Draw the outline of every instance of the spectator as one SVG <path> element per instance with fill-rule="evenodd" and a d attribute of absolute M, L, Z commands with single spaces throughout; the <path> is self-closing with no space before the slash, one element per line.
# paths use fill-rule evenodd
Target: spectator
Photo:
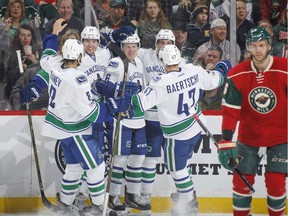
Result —
<path fill-rule="evenodd" d="M 69 29 L 74 29 L 78 31 L 78 33 L 82 32 L 82 31 L 84 28 L 84 24 L 83 20 L 73 15 L 73 5 L 74 5 L 72 0 L 60 0 L 58 1 L 57 2 L 57 7 L 59 15 L 62 18 L 67 22 L 67 26 L 64 29 L 58 36 L 58 38 L 61 38 L 64 33 Z M 59 20 L 59 17 L 57 16 L 49 21 L 45 26 L 45 34 L 51 34 L 53 29 L 53 25 L 58 18 Z"/>
<path fill-rule="evenodd" d="M 99 0 L 97 1 L 96 1 L 94 5 L 95 13 L 97 14 L 97 18 L 100 25 L 105 19 L 105 18 L 109 16 L 110 12 L 110 4 L 109 6 L 110 0 Z"/>
<path fill-rule="evenodd" d="M 142 15 L 140 18 L 138 25 L 138 33 L 141 40 L 141 46 L 144 48 L 150 48 L 155 49 L 155 43 L 156 39 L 155 35 L 162 29 L 171 29 L 171 25 L 168 21 L 161 8 L 160 2 L 157 0 L 148 0 L 145 5 L 145 7 Z"/>
<path fill-rule="evenodd" d="M 197 49 L 198 47 L 204 43 L 209 41 L 211 37 L 210 36 L 209 32 L 210 28 L 210 25 L 208 21 L 208 8 L 205 4 L 201 3 L 196 5 L 194 10 L 193 13 L 193 22 L 188 24 L 187 23 L 188 37 L 189 43 L 191 44 L 193 48 Z"/>
<path fill-rule="evenodd" d="M 202 110 L 221 110 L 223 91 L 225 84 L 224 84 L 219 87 L 215 89 L 211 90 L 205 90 L 203 94 L 203 98 L 198 102 Z M 218 62 L 221 60 L 223 53 L 222 49 L 217 45 L 212 45 L 212 46 L 208 48 L 207 53 L 205 57 L 203 62 L 202 67 L 207 70 L 213 70 Z"/>
<path fill-rule="evenodd" d="M 218 45 L 223 51 L 223 55 L 221 60 L 229 60 L 230 62 L 230 52 L 231 46 L 230 41 L 226 40 L 227 34 L 227 26 L 224 20 L 222 19 L 215 19 L 211 24 L 210 31 L 211 37 L 210 41 L 207 42 L 203 44 L 197 49 L 197 53 L 194 57 L 194 61 L 196 62 L 201 61 L 200 58 L 205 58 L 208 48 L 213 45 Z M 236 63 L 238 63 L 240 59 L 241 53 L 239 46 L 236 43 Z"/>
<path fill-rule="evenodd" d="M 265 0 L 260 0 L 260 9 L 261 19 L 269 20 L 274 27 L 277 23 L 280 23 L 282 19 L 285 15 L 286 10 L 287 6 L 287 0 L 273 0 L 269 1 Z"/>
<path fill-rule="evenodd" d="M 10 0 L 7 6 L 7 8 L 4 19 L 0 21 L 0 38 L 1 50 L 7 50 L 10 45 L 10 42 L 13 38 L 15 33 L 19 26 L 24 24 L 28 24 L 33 27 L 36 35 L 39 42 L 42 41 L 40 34 L 38 29 L 35 29 L 33 23 L 26 18 L 25 17 L 25 9 L 24 4 L 22 0 Z"/>
<path fill-rule="evenodd" d="M 5 98 L 9 99 L 13 87 L 16 82 L 19 78 L 20 74 L 16 52 L 17 49 L 21 51 L 22 62 L 24 71 L 31 68 L 39 66 L 39 58 L 42 52 L 41 47 L 38 43 L 35 36 L 33 29 L 28 25 L 23 24 L 19 27 L 15 33 L 14 37 L 8 50 L 4 60 L 6 75 Z M 26 50 L 26 47 L 30 47 L 29 50 Z"/>
<path fill-rule="evenodd" d="M 100 32 L 109 34 L 110 31 L 118 28 L 121 26 L 132 26 L 133 28 L 137 28 L 136 27 L 132 22 L 131 23 L 125 15 L 124 17 L 126 2 L 125 4 L 125 0 L 111 0 L 109 4 L 110 6 L 110 15 L 107 17 L 105 19 L 100 25 Z"/>
<path fill-rule="evenodd" d="M 187 62 L 191 63 L 192 61 L 192 59 L 196 51 L 196 49 L 192 47 L 192 46 L 187 39 L 188 35 L 187 29 L 185 24 L 181 22 L 178 22 L 174 24 L 173 28 L 173 32 L 175 36 L 175 44 L 180 51 L 181 55 L 181 57 L 185 59 L 186 61 Z"/>
<path fill-rule="evenodd" d="M 33 20 L 38 13 L 37 4 L 33 1 L 35 0 L 23 0 L 24 5 L 25 17 L 29 19 L 29 20 Z M 0 18 L 4 17 L 7 12 L 8 4 L 12 0 L 1 0 L 0 3 Z"/>
<path fill-rule="evenodd" d="M 286 9 L 286 11 L 285 15 L 280 23 L 273 27 L 273 34 L 274 32 L 272 39 L 272 55 L 277 56 L 286 57 L 287 59 L 288 55 L 288 38 L 287 21 L 287 17 L 288 9 Z"/>
<path fill-rule="evenodd" d="M 236 3 L 236 32 L 237 44 L 239 45 L 241 52 L 241 56 L 240 61 L 242 61 L 243 60 L 246 49 L 246 36 L 250 29 L 251 29 L 257 26 L 256 25 L 248 20 L 247 17 L 247 11 L 245 2 L 242 0 L 237 0 Z M 227 37 L 229 40 L 230 36 L 230 21 L 228 21 L 227 24 Z"/>
<path fill-rule="evenodd" d="M 176 12 L 173 16 L 173 20 L 172 25 L 174 25 L 174 23 L 179 21 L 184 23 L 187 24 L 191 21 L 192 12 L 193 12 L 195 7 L 197 3 L 202 3 L 206 5 L 208 7 L 210 1 L 206 0 L 199 0 L 195 1 L 189 0 L 182 0 L 179 2 L 179 6 Z"/>

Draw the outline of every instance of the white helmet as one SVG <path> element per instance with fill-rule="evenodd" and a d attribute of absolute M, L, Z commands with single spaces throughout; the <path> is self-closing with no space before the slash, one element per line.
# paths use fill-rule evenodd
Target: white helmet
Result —
<path fill-rule="evenodd" d="M 75 39 L 67 39 L 64 44 L 62 48 L 62 55 L 64 59 L 73 60 L 77 60 L 79 57 L 81 53 L 83 58 L 84 54 L 84 47 L 82 43 L 79 40 Z"/>
<path fill-rule="evenodd" d="M 173 32 L 171 31 L 173 30 L 167 29 L 161 29 L 156 36 L 156 42 L 157 44 L 158 40 L 165 39 L 170 40 L 174 43 L 172 44 L 175 44 L 175 36 Z"/>
<path fill-rule="evenodd" d="M 140 39 L 138 35 L 136 34 L 138 33 L 134 33 L 133 35 L 127 37 L 125 40 L 121 41 L 121 48 L 122 50 L 122 45 L 125 44 L 131 44 L 138 43 L 138 44 L 140 48 Z"/>
<path fill-rule="evenodd" d="M 94 26 L 86 26 L 81 33 L 81 42 L 84 39 L 93 39 L 100 40 L 100 33 L 98 29 Z"/>
<path fill-rule="evenodd" d="M 158 57 L 161 62 L 162 62 L 164 66 L 176 65 L 180 63 L 180 59 L 181 55 L 179 49 L 174 45 L 166 45 L 162 47 L 159 52 L 159 57 Z"/>

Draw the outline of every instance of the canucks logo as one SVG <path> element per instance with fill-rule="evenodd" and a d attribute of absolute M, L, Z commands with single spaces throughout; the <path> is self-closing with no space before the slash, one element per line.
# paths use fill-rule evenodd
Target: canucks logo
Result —
<path fill-rule="evenodd" d="M 249 102 L 253 109 L 258 112 L 262 114 L 265 114 L 270 112 L 275 108 L 277 101 L 277 99 L 275 93 L 270 89 L 266 87 L 263 87 L 259 86 L 261 87 L 257 87 L 252 90 L 249 95 Z"/>

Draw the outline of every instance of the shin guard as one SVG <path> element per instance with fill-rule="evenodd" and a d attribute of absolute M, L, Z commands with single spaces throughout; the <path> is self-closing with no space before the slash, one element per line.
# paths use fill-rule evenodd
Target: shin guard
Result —
<path fill-rule="evenodd" d="M 251 207 L 252 195 L 250 190 L 246 185 L 241 179 L 238 175 L 238 174 L 234 172 L 233 179 L 233 215 L 236 216 L 245 216 L 249 215 L 250 209 Z M 246 175 L 243 175 L 253 187 L 255 175 L 250 175 L 244 174 Z"/>
<path fill-rule="evenodd" d="M 267 191 L 267 199 L 268 211 L 270 216 L 280 216 L 284 215 L 285 208 L 286 202 L 286 175 L 283 173 L 265 173 L 265 180 Z"/>

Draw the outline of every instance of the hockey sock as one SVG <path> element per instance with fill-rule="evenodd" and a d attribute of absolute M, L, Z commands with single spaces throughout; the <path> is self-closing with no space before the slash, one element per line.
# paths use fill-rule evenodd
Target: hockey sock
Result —
<path fill-rule="evenodd" d="M 281 216 L 284 214 L 286 202 L 286 175 L 283 173 L 265 173 L 265 179 L 267 191 L 268 195 L 267 196 L 268 211 L 270 216 Z"/>
<path fill-rule="evenodd" d="M 186 200 L 186 202 L 193 200 L 194 196 L 193 194 L 194 190 L 194 186 L 192 181 L 189 175 L 187 168 L 185 167 L 184 169 L 176 171 L 170 171 L 170 174 L 174 180 L 175 185 L 179 194 L 179 199 L 182 200 Z"/>
<path fill-rule="evenodd" d="M 140 194 L 141 180 L 142 167 L 145 156 L 146 155 L 130 155 L 129 158 L 126 171 L 125 174 L 126 184 L 127 188 L 127 192 L 133 194 Z"/>
<path fill-rule="evenodd" d="M 236 216 L 245 216 L 249 215 L 250 210 L 251 206 L 252 196 L 251 192 L 247 186 L 245 185 L 241 179 L 238 174 L 234 173 L 233 178 L 233 215 Z M 255 175 L 250 175 L 244 174 L 243 176 L 246 178 L 249 183 L 253 186 L 255 180 Z"/>
<path fill-rule="evenodd" d="M 153 185 L 155 178 L 156 174 L 156 170 L 157 158 L 155 157 L 148 157 L 146 156 L 143 163 L 142 170 L 141 189 L 141 193 L 146 194 L 151 194 L 153 189 Z"/>
<path fill-rule="evenodd" d="M 65 174 L 63 175 L 61 189 L 61 193 L 60 197 L 61 201 L 62 202 L 68 205 L 70 205 L 72 204 L 74 200 L 79 187 L 81 175 L 82 175 L 83 171 L 82 166 L 81 168 L 80 164 L 68 164 L 66 165 Z"/>
<path fill-rule="evenodd" d="M 105 167 L 104 162 L 97 167 L 93 169 L 85 171 L 87 172 L 87 184 L 89 191 L 91 200 L 93 204 L 98 206 L 102 204 L 103 204 L 104 200 L 105 190 L 105 184 L 104 177 Z"/>
<path fill-rule="evenodd" d="M 113 168 L 112 173 L 110 188 L 110 190 L 109 192 L 111 196 L 119 196 L 121 193 L 121 187 L 123 179 L 123 170 L 127 160 L 127 156 L 115 155 Z"/>

